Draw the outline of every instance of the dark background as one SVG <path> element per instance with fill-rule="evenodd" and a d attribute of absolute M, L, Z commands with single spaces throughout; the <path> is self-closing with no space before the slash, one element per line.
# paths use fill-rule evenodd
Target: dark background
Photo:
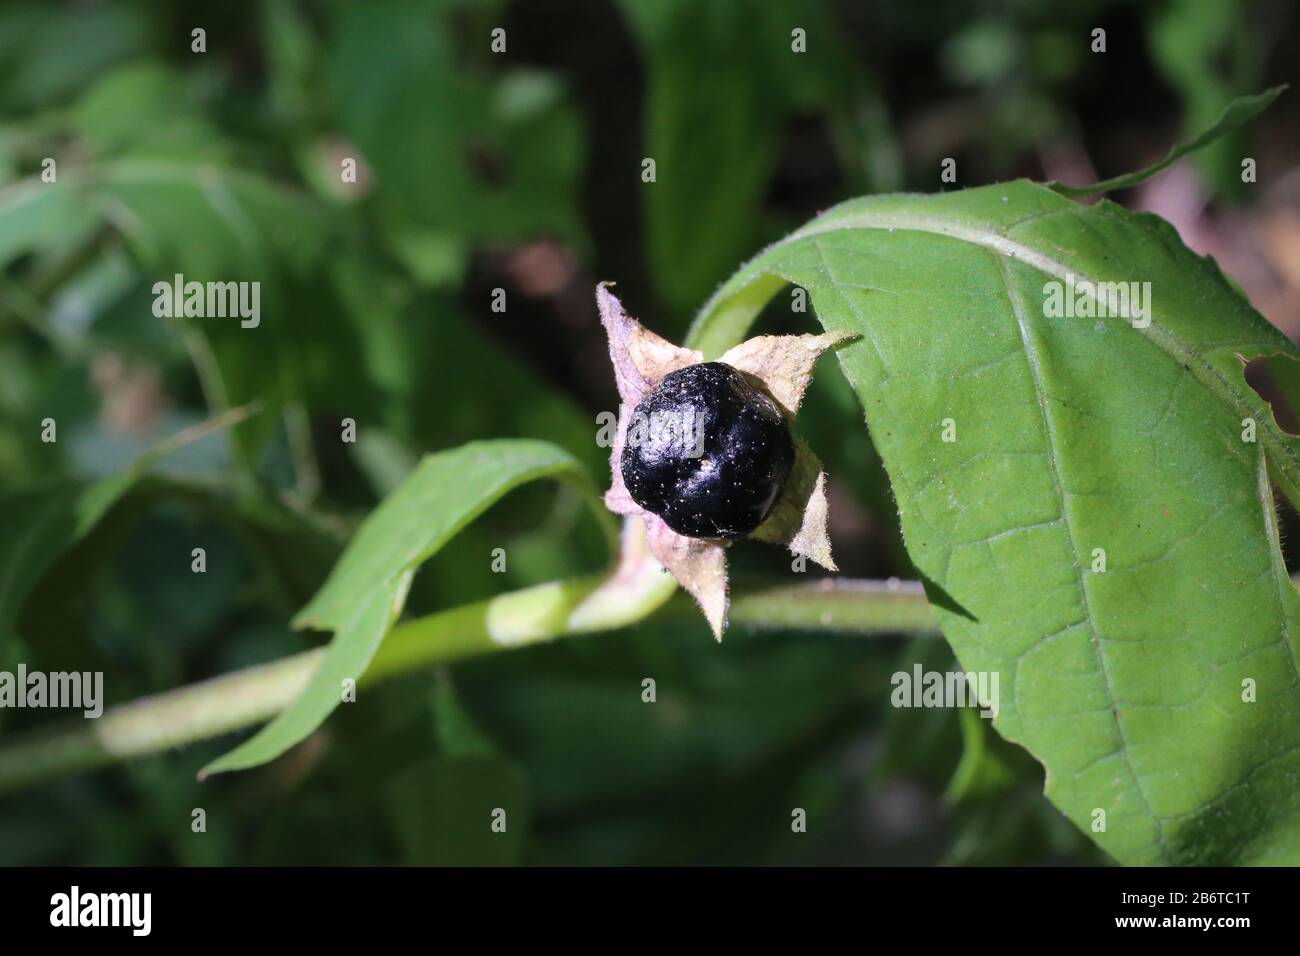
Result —
<path fill-rule="evenodd" d="M 5 3 L 0 26 L 0 526 L 49 482 L 110 475 L 167 434 L 254 399 L 262 411 L 238 430 L 185 447 L 163 469 L 195 494 L 137 495 L 39 582 L 0 667 L 103 669 L 111 704 L 299 651 L 310 641 L 286 623 L 319 585 L 350 530 L 425 452 L 497 435 L 547 438 L 607 475 L 594 417 L 617 403 L 592 293 L 596 280 L 616 280 L 627 308 L 660 334 L 680 340 L 695 309 L 746 257 L 835 202 L 868 192 L 947 190 L 1021 176 L 1080 183 L 1141 167 L 1213 120 L 1232 97 L 1293 79 L 1300 56 L 1300 16 L 1291 2 L 685 2 L 267 2 L 208 4 L 125 2 Z M 952 663 L 938 639 L 733 631 L 719 648 L 695 615 L 661 615 L 632 630 L 470 661 L 365 693 L 281 761 L 198 785 L 194 775 L 229 739 L 0 797 L 0 864 L 552 863 L 1101 863 L 1104 857 L 1041 797 L 1041 769 L 967 714 L 890 708 L 890 673 Z M 1195 250 L 1214 255 L 1269 319 L 1294 336 L 1300 329 L 1300 100 L 1293 90 L 1255 123 L 1117 200 L 1170 218 Z M 577 500 L 543 485 L 512 494 L 421 571 L 409 607 L 419 614 L 600 566 L 601 544 Z M 886 481 L 839 369 L 823 363 L 799 425 L 832 474 L 832 538 L 845 575 L 911 578 Z M 262 327 L 155 319 L 150 288 L 179 270 L 189 278 L 262 282 Z M 6 207 L 49 155 L 86 201 L 41 211 L 38 229 Z M 732 549 L 740 580 L 791 576 L 780 551 L 749 546 Z M 52 722 L 53 714 L 2 711 L 0 737 Z M 764 318 L 764 331 L 812 328 L 783 304 Z M 508 836 L 489 836 L 486 807 L 513 807 Z M 362 158 L 361 183 L 339 183 L 342 156 Z M 505 546 L 510 570 L 494 575 L 484 554 Z M 790 833 L 791 807 L 808 810 L 809 833 Z M 208 572 L 190 573 L 190 548 L 207 547 Z M 1258 160 L 1258 183 L 1241 183 L 1241 156 Z M 338 440 L 342 417 L 358 421 L 358 444 Z M 59 442 L 41 443 L 39 421 L 57 418 Z M 658 703 L 640 702 L 644 676 L 657 679 Z M 791 52 L 792 28 L 807 30 L 807 53 Z M 194 807 L 207 810 L 207 833 L 190 832 Z M 940 182 L 940 163 L 956 159 L 957 184 Z M 190 52 L 193 28 L 206 29 L 207 53 Z M 490 52 L 493 28 L 506 29 L 507 53 Z M 656 183 L 641 182 L 642 158 L 656 159 Z M 507 311 L 490 311 L 493 289 L 506 289 Z M 1106 53 L 1090 52 L 1096 27 L 1106 30 Z"/>

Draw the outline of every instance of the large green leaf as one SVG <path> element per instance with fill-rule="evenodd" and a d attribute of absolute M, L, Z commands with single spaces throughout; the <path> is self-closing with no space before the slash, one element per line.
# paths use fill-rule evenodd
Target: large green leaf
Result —
<path fill-rule="evenodd" d="M 514 487 L 547 476 L 565 480 L 591 492 L 588 475 L 570 455 L 549 443 L 520 439 L 475 442 L 425 458 L 410 476 L 364 521 L 320 591 L 295 618 L 295 625 L 335 632 L 322 662 L 299 697 L 260 732 L 204 768 L 203 774 L 253 767 L 275 758 L 315 730 L 340 703 L 343 679 L 359 680 L 403 606 L 414 571 L 459 531 Z"/>
<path fill-rule="evenodd" d="M 1021 181 L 943 195 L 872 197 L 837 206 L 749 262 L 706 304 L 688 343 L 713 356 L 741 337 L 763 303 L 788 281 L 806 287 L 825 327 L 860 332 L 862 339 L 838 353 L 893 483 L 908 552 L 925 578 L 943 629 L 966 670 L 999 672 L 1001 709 L 994 726 L 1046 765 L 1048 797 L 1116 859 L 1129 863 L 1300 863 L 1300 700 L 1296 636 L 1300 603 L 1283 566 L 1269 476 L 1295 501 L 1300 479 L 1297 440 L 1279 430 L 1268 407 L 1243 379 L 1243 358 L 1298 352 L 1233 289 L 1213 263 L 1188 251 L 1168 223 L 1105 203 L 1082 207 L 1041 186 Z M 1072 276 L 1078 279 L 1150 282 L 1151 325 L 1114 318 L 1047 318 L 1044 284 Z M 1256 422 L 1257 441 L 1242 441 L 1244 419 Z M 1093 832 L 1094 810 L 1105 810 L 1105 832 Z M 943 441 L 944 420 L 953 419 L 956 441 Z M 1243 702 L 1243 681 L 1256 686 L 1256 701 Z"/>

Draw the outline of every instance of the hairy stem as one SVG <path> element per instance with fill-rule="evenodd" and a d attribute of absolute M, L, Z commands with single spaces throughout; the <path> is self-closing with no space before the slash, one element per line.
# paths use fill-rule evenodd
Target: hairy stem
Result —
<path fill-rule="evenodd" d="M 105 710 L 100 718 L 51 730 L 27 733 L 0 749 L 0 792 L 219 736 L 268 720 L 293 701 L 306 685 L 324 653 L 316 649 Z M 360 683 L 365 686 L 432 666 L 565 636 L 613 630 L 642 619 L 662 605 L 676 587 L 671 578 L 655 569 L 655 575 L 611 595 L 602 576 L 555 581 L 402 623 L 389 634 Z M 729 617 L 733 628 L 786 628 L 865 634 L 935 631 L 933 617 L 920 586 L 913 583 L 829 580 L 802 585 L 740 591 L 733 599 Z M 679 597 L 669 608 L 690 612 L 687 599 Z"/>

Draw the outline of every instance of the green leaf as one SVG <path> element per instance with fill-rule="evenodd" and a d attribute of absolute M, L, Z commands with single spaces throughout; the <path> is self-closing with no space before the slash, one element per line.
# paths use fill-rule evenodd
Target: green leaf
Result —
<path fill-rule="evenodd" d="M 335 367 L 325 367 L 331 356 L 355 354 L 355 340 L 323 299 L 328 283 L 306 275 L 319 260 L 328 235 L 322 209 L 305 196 L 254 173 L 213 164 L 174 160 L 130 158 L 60 172 L 60 180 L 48 185 L 32 177 L 0 191 L 0 268 L 25 253 L 74 248 L 82 239 L 108 223 L 118 229 L 150 282 L 171 282 L 178 272 L 188 281 L 255 281 L 260 283 L 260 319 L 257 329 L 245 329 L 234 319 L 176 320 L 195 352 L 210 357 L 200 364 L 205 386 L 222 408 L 261 400 L 274 412 L 293 386 L 337 394 L 341 384 Z M 234 435 L 245 461 L 252 462 L 277 418 L 272 414 Z M 305 313 L 312 315 L 312 334 L 304 337 L 294 318 Z"/>
<path fill-rule="evenodd" d="M 718 0 L 703 7 L 689 0 L 667 0 L 652 4 L 625 1 L 620 7 L 642 51 L 648 77 L 644 122 L 645 156 L 655 160 L 655 182 L 642 185 L 649 265 L 661 300 L 681 319 L 725 277 L 732 264 L 762 238 L 763 200 L 776 170 L 788 118 L 805 101 L 828 91 L 827 103 L 842 104 L 853 96 L 846 57 L 840 56 L 834 24 L 821 5 L 774 0 L 758 5 L 741 0 Z M 804 28 L 815 56 L 792 51 L 792 26 Z M 859 163 L 870 145 L 865 143 L 852 158 Z"/>
<path fill-rule="evenodd" d="M 555 73 L 520 69 L 497 75 L 467 68 L 455 57 L 449 10 L 429 11 L 416 4 L 381 2 L 362 7 L 342 6 L 329 56 L 328 75 L 338 106 L 338 123 L 374 171 L 374 199 L 388 238 L 407 259 L 420 246 L 481 241 L 516 241 L 548 233 L 580 242 L 583 228 L 575 212 L 584 159 L 582 119 Z"/>
<path fill-rule="evenodd" d="M 155 319 L 160 325 L 174 322 L 194 354 L 206 390 L 218 406 L 261 401 L 270 413 L 233 435 L 243 462 L 250 467 L 276 426 L 277 413 L 292 394 L 313 398 L 322 392 L 336 398 L 344 388 L 351 408 L 358 380 L 344 375 L 336 357 L 355 355 L 356 343 L 329 298 L 329 284 L 315 271 L 331 231 L 322 206 L 305 195 L 259 174 L 216 164 L 166 159 L 127 158 L 99 164 L 69 175 L 67 189 L 75 189 L 121 233 L 149 282 L 171 282 L 178 272 L 187 281 L 254 281 L 259 283 L 260 324 L 247 330 L 235 319 Z M 310 316 L 311 335 L 302 334 L 303 316 Z"/>
<path fill-rule="evenodd" d="M 93 482 L 66 480 L 0 497 L 0 514 L 5 516 L 5 532 L 0 538 L 0 650 L 10 642 L 24 601 L 59 558 L 93 531 L 114 506 L 118 504 L 161 459 L 201 438 L 245 419 L 250 409 L 241 408 L 177 433 L 156 444 L 124 470 L 112 476 Z"/>
<path fill-rule="evenodd" d="M 1288 86 L 1281 85 L 1255 95 L 1239 97 L 1229 103 L 1214 124 L 1192 139 L 1174 146 L 1160 161 L 1141 170 L 1121 175 L 1086 186 L 1074 187 L 1054 182 L 1046 185 L 1063 196 L 1077 197 L 1109 192 L 1135 186 L 1165 169 L 1187 154 L 1197 151 L 1225 135 L 1239 128 L 1264 111 Z"/>
<path fill-rule="evenodd" d="M 518 864 L 524 856 L 531 823 L 530 793 L 525 776 L 505 759 L 491 754 L 453 757 L 440 756 L 417 763 L 384 783 L 382 804 L 392 822 L 403 864 L 422 866 L 505 866 Z M 505 812 L 506 830 L 496 833 L 490 828 L 497 808 Z"/>
<path fill-rule="evenodd" d="M 28 253 L 71 248 L 91 233 L 100 221 L 96 211 L 87 203 L 85 191 L 53 183 L 42 183 L 38 177 L 13 183 L 0 191 L 0 268 L 4 268 L 17 258 Z"/>
<path fill-rule="evenodd" d="M 35 176 L 0 189 L 0 268 L 24 253 L 68 246 L 107 222 L 118 227 L 144 266 L 150 269 L 175 269 L 190 278 L 257 279 L 266 276 L 268 263 L 283 263 L 298 274 L 305 271 L 318 259 L 325 242 L 322 212 L 304 197 L 257 174 L 214 164 L 175 160 L 131 158 L 70 170 L 60 168 L 57 182 L 45 183 Z"/>
<path fill-rule="evenodd" d="M 1263 31 L 1249 6 L 1231 0 L 1173 0 L 1152 8 L 1143 21 L 1151 63 L 1165 84 L 1180 96 L 1183 118 L 1181 122 L 1190 135 L 1211 125 L 1240 91 L 1259 88 L 1268 59 L 1259 57 L 1257 44 Z M 1241 197 L 1252 188 L 1241 180 L 1241 160 L 1249 153 L 1243 129 L 1229 131 L 1194 157 L 1203 182 L 1215 197 Z"/>
<path fill-rule="evenodd" d="M 587 473 L 564 451 L 547 443 L 519 438 L 472 443 L 425 458 L 412 474 L 364 521 L 320 591 L 294 619 L 295 626 L 335 631 L 322 663 L 294 703 L 251 738 L 202 769 L 202 775 L 256 766 L 275 758 L 313 732 L 340 703 L 342 680 L 359 680 L 403 606 L 414 571 L 453 536 L 509 491 L 529 481 L 550 477 L 567 481 L 594 495 Z"/>
<path fill-rule="evenodd" d="M 93 196 L 110 220 L 119 226 L 144 265 L 151 268 L 174 268 L 190 279 L 262 279 L 270 263 L 302 274 L 317 261 L 326 241 L 322 211 L 306 197 L 258 174 L 217 164 L 175 160 L 130 158 L 115 161 L 90 169 L 85 178 L 96 187 Z"/>
<path fill-rule="evenodd" d="M 88 148 L 100 155 L 174 157 L 178 160 L 201 156 L 210 162 L 227 159 L 232 151 L 221 142 L 216 131 L 199 112 L 195 99 L 189 92 L 185 74 L 153 59 L 141 59 L 107 72 L 88 88 L 69 111 L 68 122 L 73 132 L 84 139 Z"/>
<path fill-rule="evenodd" d="M 763 303 L 787 281 L 806 287 L 825 328 L 857 331 L 863 339 L 837 352 L 892 481 L 907 547 L 964 669 L 1000 674 L 999 732 L 1026 747 L 1046 767 L 1049 799 L 1116 859 L 1129 864 L 1300 863 L 1300 682 L 1297 644 L 1300 604 L 1280 554 L 1270 475 L 1294 503 L 1300 486 L 1300 441 L 1280 432 L 1266 404 L 1244 381 L 1243 359 L 1298 351 L 1230 286 L 1213 262 L 1190 253 L 1167 222 L 1110 204 L 1080 207 L 1045 187 L 1022 181 L 942 195 L 871 197 L 837 206 L 744 265 L 704 308 L 687 343 L 713 355 L 741 337 Z M 1050 318 L 1044 305 L 1053 285 L 1070 277 L 1097 281 L 1150 283 L 1150 326 L 1118 318 Z M 1256 441 L 1242 441 L 1245 419 L 1255 420 Z M 1106 812 L 1106 831 L 1092 832 L 1096 809 Z M 949 418 L 957 440 L 943 440 Z"/>
<path fill-rule="evenodd" d="M 15 112 L 45 107 L 72 94 L 112 64 L 147 47 L 155 26 L 143 8 L 123 4 L 85 9 L 58 8 L 45 3 L 5 4 L 0 30 L 0 71 L 5 77 L 4 97 L 7 110 Z"/>
<path fill-rule="evenodd" d="M 0 649 L 11 643 L 21 607 L 27 596 L 60 556 L 88 534 L 129 489 L 135 478 L 134 473 L 124 473 L 96 483 L 61 482 L 47 487 L 0 496 L 0 513 L 5 516 L 5 532 L 0 538 Z"/>

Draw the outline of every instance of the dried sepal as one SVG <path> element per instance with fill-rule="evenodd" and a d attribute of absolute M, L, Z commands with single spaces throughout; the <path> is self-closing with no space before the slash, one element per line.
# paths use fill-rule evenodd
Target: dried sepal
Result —
<path fill-rule="evenodd" d="M 718 360 L 760 380 L 771 395 L 791 418 L 796 414 L 812 375 L 815 364 L 825 352 L 857 337 L 854 332 L 837 331 L 814 335 L 810 334 L 786 336 L 760 336 L 746 340 L 724 353 Z"/>
<path fill-rule="evenodd" d="M 721 641 L 728 603 L 728 582 L 725 557 L 725 545 L 717 541 L 685 537 L 675 532 L 656 516 L 647 514 L 645 518 L 647 539 L 651 552 L 659 562 L 699 604 L 717 641 Z"/>
<path fill-rule="evenodd" d="M 627 314 L 620 302 L 608 289 L 610 282 L 597 285 L 597 301 L 602 323 L 606 331 L 620 399 L 628 414 L 663 377 L 671 372 L 703 361 L 702 352 L 677 346 L 643 327 L 639 322 Z"/>
<path fill-rule="evenodd" d="M 644 397 L 663 377 L 671 372 L 702 361 L 702 353 L 676 346 L 647 329 L 626 313 L 617 297 L 608 290 L 609 282 L 597 285 L 597 302 L 602 322 L 607 334 L 610 355 L 621 405 L 611 450 L 611 485 L 604 497 L 606 505 L 612 512 L 622 515 L 640 514 L 642 510 L 629 495 L 623 481 L 620 464 L 631 414 Z"/>
<path fill-rule="evenodd" d="M 782 492 L 766 519 L 750 536 L 755 539 L 787 546 L 793 554 L 804 556 L 830 571 L 838 570 L 833 561 L 827 528 L 828 504 L 826 493 L 826 476 L 817 457 L 801 440 L 795 437 L 795 460 Z"/>

